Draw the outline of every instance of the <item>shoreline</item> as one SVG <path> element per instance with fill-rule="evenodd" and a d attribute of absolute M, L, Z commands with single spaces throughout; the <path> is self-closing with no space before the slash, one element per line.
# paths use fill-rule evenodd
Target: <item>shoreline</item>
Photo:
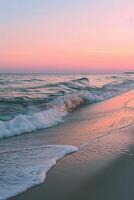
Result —
<path fill-rule="evenodd" d="M 95 143 L 91 144 L 92 141 L 94 141 L 94 137 L 90 136 L 91 142 L 84 147 L 79 149 L 76 153 L 67 156 L 60 160 L 47 174 L 47 176 L 43 184 L 38 185 L 28 190 L 27 191 L 12 198 L 9 200 L 30 200 L 28 199 L 37 200 L 43 200 L 45 199 L 50 200 L 54 199 L 59 200 L 76 200 L 86 199 L 97 200 L 106 199 L 111 200 L 115 199 L 120 200 L 124 200 L 133 199 L 134 195 L 133 189 L 134 177 L 131 181 L 131 176 L 133 177 L 134 158 L 133 157 L 134 153 L 134 149 L 132 141 L 133 141 L 133 137 L 134 125 L 129 125 L 131 126 L 123 128 L 120 130 L 115 130 L 113 134 L 108 134 L 104 137 L 98 138 Z M 96 113 L 100 116 L 103 110 L 103 116 L 100 120 L 104 121 L 104 117 L 107 119 L 107 115 L 112 117 L 114 111 L 108 106 L 119 100 L 119 104 L 114 106 L 114 110 L 120 110 L 121 105 L 124 105 L 124 103 L 127 99 L 129 95 L 133 97 L 133 91 L 103 102 L 99 103 L 96 105 L 90 106 L 87 108 L 83 108 L 79 111 L 74 114 L 71 119 L 55 129 L 60 135 L 60 128 L 61 132 L 70 125 L 70 127 L 67 131 L 71 130 L 73 132 L 81 127 L 78 133 L 78 137 L 81 139 L 75 142 L 72 135 L 65 135 L 66 139 L 63 141 L 66 145 L 72 138 L 72 145 L 77 144 L 76 147 L 81 145 L 80 141 L 84 141 L 87 139 L 84 134 L 84 139 L 81 134 L 81 131 L 89 128 L 89 123 L 92 124 L 92 119 L 90 123 L 90 115 L 87 122 L 79 122 L 84 115 L 84 119 L 93 111 L 94 115 L 91 115 L 96 119 Z M 78 124 L 73 125 L 69 123 L 73 118 L 76 124 L 76 118 Z M 53 135 L 54 128 L 47 131 L 51 132 L 50 139 Z M 98 114 L 98 107 L 102 108 L 101 112 Z M 127 187 L 128 182 L 132 187 Z M 63 134 L 60 139 L 62 141 Z M 126 199 L 126 195 L 130 197 Z M 78 114 L 79 112 L 81 115 L 80 117 Z M 125 179 L 123 178 L 125 173 Z M 124 182 L 126 178 L 127 182 Z M 40 133 L 42 136 L 42 131 Z M 127 188 L 125 191 L 125 187 Z"/>
<path fill-rule="evenodd" d="M 78 152 L 69 155 L 58 161 L 56 165 L 50 169 L 44 182 L 43 183 L 32 188 L 23 193 L 9 199 L 12 200 L 30 200 L 28 199 L 37 200 L 43 200 L 45 199 L 50 200 L 54 199 L 59 200 L 79 200 L 83 199 L 100 200 L 114 200 L 112 199 L 124 200 L 133 199 L 134 195 L 133 185 L 134 183 L 134 176 L 133 172 L 134 166 L 134 145 L 129 148 L 126 152 L 113 155 L 108 155 L 96 156 L 94 152 L 87 149 L 85 151 L 89 153 L 90 152 L 89 160 L 84 158 L 77 160 L 80 155 L 83 154 L 83 150 L 78 150 Z M 130 128 L 125 128 L 121 134 L 125 134 L 126 131 L 134 132 L 134 126 Z M 109 134 L 109 141 L 111 136 Z M 93 158 L 95 155 L 95 159 Z"/>

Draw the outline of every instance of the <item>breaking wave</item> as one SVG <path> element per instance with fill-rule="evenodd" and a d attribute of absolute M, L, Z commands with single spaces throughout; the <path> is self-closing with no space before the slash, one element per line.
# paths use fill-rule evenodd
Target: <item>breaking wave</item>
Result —
<path fill-rule="evenodd" d="M 121 94 L 130 90 L 134 88 L 134 80 L 125 80 L 121 82 L 116 82 L 110 83 L 105 85 L 100 88 L 91 87 L 87 78 L 80 78 L 82 79 L 73 80 L 69 82 L 66 82 L 58 84 L 58 87 L 63 88 L 67 91 L 71 91 L 70 93 L 66 92 L 63 93 L 65 94 L 59 95 L 55 95 L 53 99 L 45 104 L 46 105 L 39 110 L 34 108 L 34 112 L 22 113 L 20 113 L 15 116 L 11 119 L 7 121 L 0 121 L 0 139 L 13 136 L 22 134 L 37 130 L 38 129 L 46 128 L 54 126 L 60 123 L 64 120 L 64 117 L 68 115 L 70 113 L 75 109 L 77 109 L 80 105 L 93 103 L 105 100 L 110 98 Z M 43 104 L 43 99 L 39 101 Z M 55 86 L 56 88 L 56 83 Z"/>

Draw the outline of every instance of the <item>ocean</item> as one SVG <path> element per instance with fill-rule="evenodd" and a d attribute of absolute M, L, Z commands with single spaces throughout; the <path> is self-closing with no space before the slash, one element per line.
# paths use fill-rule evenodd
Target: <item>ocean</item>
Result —
<path fill-rule="evenodd" d="M 50 144 L 49 142 L 47 132 L 48 128 L 55 128 L 66 121 L 69 117 L 81 107 L 103 101 L 122 94 L 131 90 L 134 89 L 134 74 L 96 74 L 92 75 L 88 74 L 85 75 L 75 74 L 10 74 L 1 74 L 0 77 L 0 150 L 0 200 L 6 199 L 19 193 L 24 191 L 33 186 L 43 182 L 46 176 L 46 172 L 60 159 L 66 155 L 77 151 L 80 147 L 71 145 L 72 144 L 63 145 L 62 142 L 58 144 Z M 37 136 L 40 130 L 43 130 L 46 140 L 42 142 L 42 138 L 37 141 Z M 25 135 L 29 135 L 28 140 L 25 140 Z M 131 108 L 131 102 L 129 104 Z"/>

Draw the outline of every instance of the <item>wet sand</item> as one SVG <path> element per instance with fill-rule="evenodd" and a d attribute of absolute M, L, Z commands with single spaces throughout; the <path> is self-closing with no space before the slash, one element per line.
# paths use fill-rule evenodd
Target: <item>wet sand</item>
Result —
<path fill-rule="evenodd" d="M 13 200 L 65 200 L 84 200 L 88 199 L 95 200 L 134 200 L 134 124 L 133 126 L 134 115 L 133 106 L 134 90 L 121 96 L 112 99 L 105 102 L 83 108 L 78 111 L 64 124 L 53 129 L 46 130 L 50 133 L 50 140 L 53 141 L 52 136 L 57 133 L 58 134 L 62 133 L 57 142 L 62 141 L 62 137 L 65 137 L 64 143 L 70 143 L 72 135 L 72 142 L 71 144 L 79 146 L 78 152 L 67 156 L 58 162 L 57 165 L 50 170 L 43 184 L 36 186 L 22 194 L 10 199 Z M 96 129 L 100 134 L 96 137 Z M 85 134 L 90 131 L 90 136 L 85 135 Z M 82 121 L 84 115 L 86 120 Z M 90 120 L 90 116 L 95 119 Z M 78 136 L 80 138 L 75 140 Z M 73 120 L 73 126 L 71 123 Z M 84 131 L 84 136 L 82 134 Z M 66 133 L 67 130 L 68 136 Z M 65 134 L 64 136 L 63 130 Z"/>

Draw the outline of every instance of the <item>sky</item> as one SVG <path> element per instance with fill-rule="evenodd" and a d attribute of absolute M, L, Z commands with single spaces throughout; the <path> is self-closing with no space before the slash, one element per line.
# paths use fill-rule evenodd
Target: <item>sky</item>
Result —
<path fill-rule="evenodd" d="M 134 70 L 134 0 L 25 0 L 21 1 L 17 0 L 0 0 L 0 72 L 115 72 L 130 71 Z"/>

